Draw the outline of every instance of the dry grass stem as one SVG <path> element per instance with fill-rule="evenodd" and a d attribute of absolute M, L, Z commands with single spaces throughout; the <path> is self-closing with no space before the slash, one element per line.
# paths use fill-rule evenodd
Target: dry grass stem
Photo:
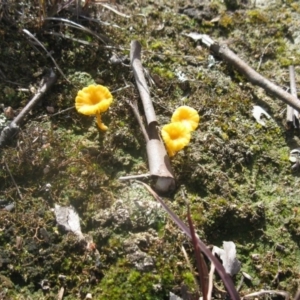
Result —
<path fill-rule="evenodd" d="M 131 180 L 142 179 L 151 177 L 151 174 L 141 174 L 139 175 L 135 175 L 123 176 L 119 177 L 119 180 Z"/>
<path fill-rule="evenodd" d="M 23 197 L 17 184 L 11 172 L 7 163 L 6 162 L 5 160 L 4 163 L 7 171 L 9 174 L 14 185 L 21 200 L 23 199 Z"/>
<path fill-rule="evenodd" d="M 246 299 L 254 297 L 259 297 L 263 296 L 267 294 L 273 295 L 277 295 L 281 296 L 285 298 L 285 300 L 289 300 L 290 297 L 288 293 L 284 291 L 274 290 L 260 290 L 262 291 L 252 293 L 245 296 L 241 299 Z"/>
<path fill-rule="evenodd" d="M 212 296 L 213 286 L 214 273 L 215 269 L 215 266 L 212 261 L 211 263 L 210 272 L 209 271 L 208 282 L 208 287 L 207 296 L 207 300 L 211 300 Z"/>
<path fill-rule="evenodd" d="M 133 112 L 138 122 L 141 129 L 146 142 L 146 143 L 149 142 L 149 137 L 145 127 L 143 123 L 138 108 L 137 103 L 135 100 L 134 102 L 127 100 L 126 102 L 129 104 L 132 109 Z"/>
<path fill-rule="evenodd" d="M 181 251 L 182 251 L 185 258 L 187 264 L 189 268 L 191 273 L 194 274 L 194 271 L 188 256 L 186 251 L 183 245 L 181 247 Z M 193 276 L 196 289 L 196 290 L 199 295 L 199 288 L 197 280 L 196 280 L 195 276 Z"/>
<path fill-rule="evenodd" d="M 58 65 L 55 60 L 51 54 L 39 40 L 32 34 L 28 31 L 29 30 L 24 29 L 22 31 L 37 43 L 47 54 L 47 56 L 49 56 L 55 65 L 60 74 L 62 75 L 67 82 L 69 82 L 68 80 L 61 69 Z"/>
<path fill-rule="evenodd" d="M 260 57 L 259 63 L 257 69 L 258 72 L 260 68 L 262 63 L 263 58 L 267 50 L 267 49 L 271 44 L 275 43 L 275 41 L 271 41 L 273 42 L 268 43 L 266 47 L 265 47 L 261 56 Z"/>
<path fill-rule="evenodd" d="M 106 4 L 100 3 L 98 4 L 105 8 L 110 10 L 116 14 L 125 18 L 131 18 L 131 16 L 121 13 L 115 9 L 108 5 Z"/>
<path fill-rule="evenodd" d="M 99 40 L 104 44 L 108 44 L 106 43 L 110 41 L 109 40 L 106 36 L 96 33 L 88 28 L 81 25 L 77 23 L 67 19 L 54 17 L 45 18 L 45 21 L 60 21 L 66 24 L 70 27 L 83 31 L 90 34 L 95 37 Z"/>

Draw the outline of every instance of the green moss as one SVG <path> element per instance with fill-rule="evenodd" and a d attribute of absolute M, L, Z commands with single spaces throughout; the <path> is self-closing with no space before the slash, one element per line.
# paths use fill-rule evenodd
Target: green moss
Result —
<path fill-rule="evenodd" d="M 279 62 L 282 68 L 283 67 L 287 67 L 291 65 L 294 65 L 294 62 L 292 58 L 282 57 L 280 59 L 279 57 Z"/>
<path fill-rule="evenodd" d="M 194 289 L 195 287 L 195 279 L 194 274 L 193 274 L 190 272 L 186 272 L 182 274 L 184 282 L 187 285 L 190 291 Z"/>
<path fill-rule="evenodd" d="M 174 77 L 174 73 L 170 70 L 166 68 L 158 67 L 158 66 L 153 68 L 153 72 L 158 74 L 160 76 L 164 78 L 171 79 L 175 78 Z"/>
<path fill-rule="evenodd" d="M 225 13 L 223 14 L 222 14 L 220 18 L 219 23 L 220 26 L 225 28 L 226 29 L 227 29 L 232 26 L 234 25 L 232 24 L 234 24 L 232 15 L 230 15 L 226 13 Z"/>
<path fill-rule="evenodd" d="M 140 299 L 141 295 L 143 295 L 143 299 L 156 300 L 162 299 L 165 295 L 163 291 L 158 287 L 161 286 L 162 279 L 159 274 L 155 274 L 144 272 L 142 273 L 136 270 L 130 270 L 123 269 L 123 263 L 117 265 L 120 267 L 115 268 L 108 273 L 106 273 L 100 284 L 101 290 L 99 297 L 103 297 L 114 300 L 115 299 L 125 298 L 128 299 Z M 158 288 L 155 288 L 157 284 Z"/>
<path fill-rule="evenodd" d="M 296 2 L 291 3 L 290 5 L 293 9 L 294 10 L 299 13 L 300 11 L 300 4 Z"/>
<path fill-rule="evenodd" d="M 260 10 L 256 9 L 257 10 L 251 10 L 247 11 L 247 15 L 249 18 L 249 20 L 251 23 L 266 24 L 269 22 L 269 18 L 268 18 L 267 14 Z"/>
<path fill-rule="evenodd" d="M 163 48 L 164 43 L 161 41 L 156 41 L 152 43 L 151 42 L 150 49 L 155 50 L 162 50 Z"/>
<path fill-rule="evenodd" d="M 115 102 L 105 117 L 111 127 L 105 134 L 98 131 L 93 118 L 80 115 L 74 110 L 63 112 L 65 108 L 73 107 L 76 94 L 83 87 L 96 82 L 110 86 L 112 90 L 117 90 L 124 85 L 124 79 L 133 82 L 132 70 L 126 66 L 107 62 L 114 53 L 121 57 L 129 55 L 129 46 L 132 39 L 142 41 L 142 65 L 160 78 L 150 89 L 159 122 L 169 119 L 176 106 L 186 104 L 196 108 L 201 116 L 201 124 L 193 134 L 193 143 L 171 160 L 177 184 L 176 196 L 165 199 L 182 219 L 186 221 L 186 207 L 182 197 L 182 188 L 191 206 L 192 217 L 199 234 L 207 244 L 221 245 L 223 240 L 233 240 L 237 245 L 238 256 L 247 272 L 253 276 L 252 286 L 244 287 L 249 293 L 271 286 L 280 266 L 279 282 L 274 288 L 286 289 L 292 294 L 296 291 L 299 269 L 299 219 L 297 209 L 300 180 L 297 171 L 290 171 L 289 152 L 297 144 L 298 132 L 286 132 L 284 115 L 280 114 L 285 104 L 261 92 L 234 69 L 220 60 L 211 68 L 206 67 L 209 50 L 181 34 L 192 32 L 207 33 L 217 41 L 224 40 L 224 32 L 232 37 L 230 47 L 255 69 L 262 56 L 261 72 L 282 86 L 286 85 L 286 66 L 299 60 L 297 52 L 285 38 L 290 32 L 298 6 L 291 0 L 284 6 L 264 10 L 242 9 L 233 13 L 223 11 L 225 6 L 218 1 L 212 1 L 202 10 L 209 17 L 201 22 L 185 15 L 179 15 L 174 7 L 168 6 L 168 12 L 153 0 L 140 7 L 127 0 L 122 8 L 125 13 L 136 15 L 144 10 L 147 20 L 135 16 L 134 20 L 111 15 L 109 22 L 118 24 L 123 30 L 105 27 L 105 33 L 120 46 L 112 51 L 110 47 L 92 39 L 92 45 L 83 45 L 44 34 L 43 27 L 37 32 L 30 19 L 26 25 L 49 49 L 72 84 L 67 83 L 60 76 L 40 105 L 33 109 L 22 127 L 17 146 L 3 149 L 3 159 L 7 164 L 23 196 L 14 213 L 3 212 L 0 236 L 1 245 L 0 254 L 3 263 L 1 271 L 12 283 L 7 285 L 9 298 L 28 296 L 33 299 L 56 298 L 61 284 L 58 280 L 58 274 L 67 275 L 65 299 L 84 298 L 89 291 L 97 299 L 149 299 L 167 299 L 169 291 L 178 291 L 183 282 L 194 290 L 193 276 L 183 260 L 180 246 L 187 241 L 171 221 L 159 215 L 145 221 L 143 213 L 135 213 L 132 217 L 135 232 L 150 231 L 156 241 L 142 250 L 155 258 L 155 269 L 148 271 L 140 272 L 124 258 L 128 254 L 122 243 L 129 233 L 127 228 L 116 228 L 118 223 L 96 225 L 93 218 L 97 212 L 105 213 L 116 200 L 130 201 L 135 203 L 146 197 L 146 192 L 138 194 L 130 183 L 118 182 L 119 175 L 144 174 L 148 172 L 145 143 L 133 114 L 125 100 L 140 98 L 133 86 L 114 93 Z M 0 68 L 8 81 L 17 81 L 20 86 L 37 86 L 45 65 L 52 63 L 45 56 L 35 52 L 26 39 L 11 29 L 25 26 L 8 27 L 3 23 L 3 33 L 0 48 L 5 63 Z M 86 251 L 71 234 L 58 230 L 51 209 L 54 203 L 74 206 L 80 215 L 83 232 L 92 234 L 101 257 L 96 259 L 92 251 Z M 0 92 L 3 103 L 21 109 L 28 101 L 28 92 L 19 91 L 10 82 L 2 80 Z M 16 187 L 4 165 L 0 172 L 1 199 L 19 199 Z M 265 106 L 274 120 L 267 120 L 267 128 L 257 124 L 251 116 L 253 104 Z M 91 42 L 91 37 L 70 28 L 60 28 L 61 32 Z M 189 87 L 184 89 L 174 74 L 177 69 L 183 71 L 189 79 Z M 43 296 L 39 283 L 44 278 L 50 279 L 51 293 Z M 45 106 L 52 106 L 59 114 L 53 117 L 47 116 Z M 18 235 L 24 237 L 23 248 L 17 250 L 15 239 Z M 162 31 L 156 29 L 161 20 L 167 20 Z M 219 26 L 210 20 L 221 15 Z M 251 255 L 257 253 L 260 257 L 256 262 Z M 20 8 L 12 7 L 10 17 Z M 51 190 L 44 189 L 47 183 L 51 184 Z M 30 15 L 34 14 L 35 8 L 33 4 Z M 97 32 L 103 30 L 97 25 Z M 282 251 L 278 244 L 285 246 Z"/>

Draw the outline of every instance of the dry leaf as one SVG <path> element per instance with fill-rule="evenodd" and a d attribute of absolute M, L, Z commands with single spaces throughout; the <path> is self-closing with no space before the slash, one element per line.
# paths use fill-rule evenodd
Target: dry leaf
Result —
<path fill-rule="evenodd" d="M 241 265 L 241 264 L 236 257 L 236 247 L 234 243 L 230 241 L 228 242 L 224 241 L 223 244 L 223 248 L 225 249 L 222 249 L 216 246 L 213 247 L 213 253 L 218 255 L 222 261 L 222 263 L 225 269 L 226 273 L 230 274 L 232 276 L 236 274 L 240 271 Z"/>
<path fill-rule="evenodd" d="M 74 208 L 70 206 L 71 207 L 63 207 L 57 204 L 55 204 L 54 212 L 55 214 L 56 220 L 58 224 L 65 228 L 65 230 L 73 232 L 80 239 L 84 239 L 83 235 L 81 231 L 80 220 L 78 215 Z"/>
<path fill-rule="evenodd" d="M 257 122 L 263 126 L 266 126 L 265 122 L 261 119 L 261 116 L 264 115 L 269 119 L 272 117 L 261 107 L 259 106 L 253 106 L 252 114 L 254 118 L 255 118 Z"/>

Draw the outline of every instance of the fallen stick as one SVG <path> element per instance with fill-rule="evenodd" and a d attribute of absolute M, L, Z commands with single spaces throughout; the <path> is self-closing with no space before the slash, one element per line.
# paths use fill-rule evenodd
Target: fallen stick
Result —
<path fill-rule="evenodd" d="M 132 41 L 131 44 L 130 55 L 130 59 L 136 83 L 139 91 L 143 106 L 146 120 L 146 133 L 142 128 L 144 136 L 146 134 L 147 154 L 150 174 L 158 179 L 155 187 L 158 192 L 168 192 L 174 190 L 175 186 L 175 181 L 169 157 L 161 140 L 158 131 L 158 125 L 152 101 L 151 100 L 150 93 L 144 75 L 141 60 L 141 44 L 137 41 Z"/>
<path fill-rule="evenodd" d="M 22 110 L 14 119 L 10 124 L 3 129 L 0 135 L 0 148 L 6 145 L 9 139 L 10 139 L 17 134 L 19 130 L 19 126 L 25 117 L 30 111 L 37 103 L 40 99 L 52 85 L 55 81 L 56 79 L 56 75 L 52 69 L 50 69 L 49 74 L 43 78 L 41 83 L 42 85 L 38 90 L 36 94 L 35 95 Z"/>
<path fill-rule="evenodd" d="M 287 122 L 291 124 L 295 127 L 297 126 L 296 121 L 296 117 L 298 120 L 299 116 L 299 113 L 294 108 L 289 105 L 287 105 Z M 290 66 L 289 66 L 290 84 L 290 93 L 297 98 L 297 94 L 295 77 L 295 73 L 294 66 L 292 65 Z"/>
<path fill-rule="evenodd" d="M 201 40 L 214 54 L 219 56 L 225 61 L 231 64 L 253 84 L 261 87 L 267 92 L 275 96 L 284 102 L 292 107 L 300 113 L 300 103 L 297 98 L 284 90 L 261 75 L 253 69 L 241 59 L 232 51 L 224 44 L 221 45 L 213 40 L 207 35 L 199 35 L 195 40 Z"/>

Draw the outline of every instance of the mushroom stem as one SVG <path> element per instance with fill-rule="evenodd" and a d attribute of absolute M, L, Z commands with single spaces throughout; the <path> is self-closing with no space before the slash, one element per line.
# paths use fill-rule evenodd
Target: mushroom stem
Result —
<path fill-rule="evenodd" d="M 105 131 L 109 128 L 105 125 L 104 126 L 104 122 L 103 124 L 101 120 L 101 115 L 102 114 L 98 113 L 96 115 L 97 120 L 97 124 L 100 129 L 104 131 Z"/>

